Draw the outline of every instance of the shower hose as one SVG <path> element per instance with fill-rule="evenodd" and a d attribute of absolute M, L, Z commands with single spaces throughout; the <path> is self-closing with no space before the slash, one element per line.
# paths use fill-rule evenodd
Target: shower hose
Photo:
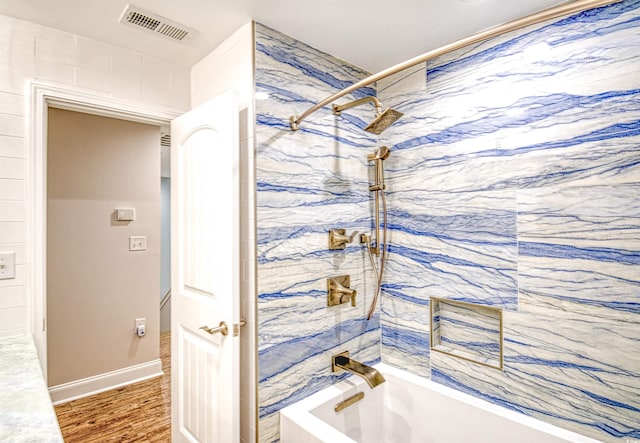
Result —
<path fill-rule="evenodd" d="M 374 273 L 376 277 L 376 288 L 373 300 L 366 319 L 369 320 L 373 317 L 381 289 L 387 255 L 387 215 L 386 196 L 384 190 L 381 189 L 376 191 L 380 193 L 382 202 L 383 218 L 383 235 L 382 248 L 380 248 L 379 239 L 376 239 L 378 246 L 381 251 L 379 266 L 379 270 L 376 265 L 371 249 L 370 240 L 367 241 L 367 249 Z"/>

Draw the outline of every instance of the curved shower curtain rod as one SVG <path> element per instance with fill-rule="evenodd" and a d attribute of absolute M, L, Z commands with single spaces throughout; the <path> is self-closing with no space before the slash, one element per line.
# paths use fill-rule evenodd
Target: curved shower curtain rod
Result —
<path fill-rule="evenodd" d="M 302 121 L 317 110 L 354 91 L 384 78 L 408 68 L 469 45 L 481 42 L 490 38 L 528 26 L 565 15 L 581 12 L 586 10 L 619 2 L 623 0 L 575 0 L 525 16 L 521 18 L 477 33 L 423 54 L 393 66 L 370 76 L 328 97 L 310 108 L 299 116 L 293 115 L 290 119 L 290 126 L 293 131 L 298 130 Z"/>

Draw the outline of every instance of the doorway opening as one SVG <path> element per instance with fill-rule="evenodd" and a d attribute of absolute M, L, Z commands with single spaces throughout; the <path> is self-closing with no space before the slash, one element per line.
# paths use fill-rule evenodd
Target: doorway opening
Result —
<path fill-rule="evenodd" d="M 170 331 L 171 327 L 171 242 L 170 234 L 171 228 L 171 174 L 170 153 L 171 137 L 169 128 L 161 128 L 161 137 L 160 141 L 161 151 L 161 245 L 160 272 L 160 333 Z"/>
<path fill-rule="evenodd" d="M 134 122 L 149 124 L 161 128 L 168 128 L 170 121 L 178 115 L 168 110 L 151 106 L 145 106 L 108 97 L 96 96 L 65 88 L 37 83 L 31 85 L 32 99 L 31 131 L 32 139 L 30 162 L 31 177 L 29 193 L 31 197 L 31 215 L 28 228 L 30 247 L 28 253 L 34 268 L 29 280 L 32 300 L 31 327 L 45 378 L 48 374 L 47 271 L 48 254 L 47 247 L 47 184 L 48 116 L 50 109 L 64 110 Z M 92 377 L 75 386 L 66 386 L 65 397 L 79 397 L 91 392 L 97 392 L 134 381 L 155 376 L 162 370 L 158 359 L 156 363 L 148 365 L 136 365 L 129 371 L 112 371 L 104 377 Z M 155 309 L 159 312 L 158 291 L 155 295 Z M 83 315 L 79 306 L 72 306 L 79 316 Z M 134 324 L 129 329 L 133 336 Z M 75 333 L 82 334 L 82 330 Z"/>

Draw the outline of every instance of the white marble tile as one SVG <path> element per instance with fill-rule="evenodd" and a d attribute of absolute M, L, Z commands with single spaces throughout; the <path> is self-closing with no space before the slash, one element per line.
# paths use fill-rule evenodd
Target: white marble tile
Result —
<path fill-rule="evenodd" d="M 604 441 L 616 442 L 626 437 L 635 438 L 640 417 L 640 410 L 637 406 L 640 396 L 640 387 L 637 383 L 640 370 L 640 354 L 628 351 L 635 348 L 640 337 L 637 326 L 638 316 L 626 322 L 599 319 L 595 323 L 592 316 L 558 309 L 540 308 L 527 302 L 534 297 L 523 293 L 520 312 L 505 312 L 505 372 L 488 369 L 447 356 L 432 354 L 432 378 L 437 381 L 526 414 Z"/>
<path fill-rule="evenodd" d="M 372 112 L 364 106 L 336 119 L 326 107 L 303 122 L 298 133 L 289 131 L 289 119 L 365 74 L 327 55 L 257 24 L 256 90 L 268 92 L 270 99 L 257 104 L 256 156 L 258 269 L 260 441 L 277 441 L 277 409 L 330 383 L 324 367 L 327 354 L 344 342 L 377 360 L 380 343 L 384 361 L 423 375 L 507 407 L 605 441 L 640 438 L 640 413 L 638 342 L 638 293 L 640 146 L 640 0 L 626 0 L 611 6 L 534 26 L 447 55 L 378 83 L 380 100 L 406 114 L 377 140 L 362 131 Z M 390 253 L 384 280 L 378 325 L 364 325 L 361 304 L 354 310 L 331 310 L 323 306 L 325 277 L 340 270 L 359 275 L 364 286 L 372 286 L 370 270 L 362 250 L 349 249 L 340 255 L 326 251 L 326 232 L 332 227 L 370 231 L 372 210 L 366 157 L 378 143 L 389 145 L 392 153 L 386 163 Z M 429 296 L 505 308 L 505 372 L 429 351 Z M 462 330 L 465 340 L 472 340 L 474 325 Z M 375 92 L 370 87 L 352 97 Z"/>
<path fill-rule="evenodd" d="M 387 169 L 391 210 L 392 246 L 382 305 L 383 360 L 420 374 L 430 362 L 434 379 L 511 408 L 606 441 L 640 437 L 638 384 L 638 317 L 640 307 L 638 271 L 640 244 L 640 167 L 638 161 L 640 138 L 640 42 L 638 38 L 640 2 L 633 0 L 521 30 L 438 58 L 427 63 L 426 90 L 408 72 L 380 90 L 381 101 L 406 113 L 400 123 L 386 130 L 382 139 L 392 150 Z M 428 296 L 443 297 L 505 307 L 505 373 L 435 353 L 418 360 L 424 349 L 418 334 L 427 334 Z"/>
<path fill-rule="evenodd" d="M 366 73 L 263 26 L 256 24 L 256 90 L 269 93 L 269 99 L 257 101 L 256 151 L 257 259 L 258 307 L 259 391 L 260 441 L 275 441 L 278 437 L 278 410 L 332 383 L 337 378 L 330 374 L 330 356 L 345 349 L 367 362 L 379 361 L 380 336 L 379 315 L 369 322 L 365 320 L 373 292 L 373 276 L 364 248 L 360 245 L 349 245 L 345 251 L 328 251 L 328 233 L 331 228 L 344 228 L 350 231 L 370 232 L 371 212 L 368 184 L 369 166 L 365 157 L 375 149 L 375 140 L 358 128 L 366 124 L 363 118 L 373 117 L 374 109 L 358 109 L 338 117 L 325 110 L 304 121 L 296 133 L 289 129 L 289 118 L 320 99 L 363 77 Z M 349 304 L 327 307 L 327 277 L 351 274 L 351 287 L 357 290 L 355 309 Z M 376 93 L 372 88 L 363 93 Z"/>
<path fill-rule="evenodd" d="M 276 441 L 278 437 L 279 416 L 278 412 L 282 407 L 294 403 L 343 378 L 356 376 L 345 372 L 335 375 L 331 372 L 331 356 L 349 349 L 351 358 L 366 364 L 374 364 L 380 361 L 379 352 L 380 335 L 378 326 L 372 326 L 370 332 L 362 333 L 361 327 L 365 327 L 366 320 L 361 318 L 351 324 L 338 325 L 338 330 L 344 335 L 338 342 L 331 337 L 332 332 L 328 331 L 315 337 L 302 338 L 299 342 L 288 343 L 278 349 L 260 352 L 260 361 L 269 364 L 278 363 L 277 367 L 260 368 L 259 380 L 260 384 L 260 441 Z"/>
<path fill-rule="evenodd" d="M 519 212 L 518 227 L 520 234 L 520 288 L 536 294 L 540 303 L 554 303 L 558 306 L 578 312 L 616 318 L 625 313 L 640 313 L 640 276 L 638 271 L 640 244 L 640 187 L 636 185 L 601 184 L 596 186 L 557 187 L 526 191 L 519 195 Z M 640 173 L 636 171 L 636 175 L 640 180 Z"/>

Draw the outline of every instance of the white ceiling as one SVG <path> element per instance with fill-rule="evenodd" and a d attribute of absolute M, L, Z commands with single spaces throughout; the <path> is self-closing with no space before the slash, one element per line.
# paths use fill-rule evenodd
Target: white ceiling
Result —
<path fill-rule="evenodd" d="M 128 2 L 124 0 L 0 0 L 0 14 L 12 16 L 159 57 L 168 59 L 190 67 L 205 56 L 235 30 L 248 21 L 253 19 L 374 73 L 422 53 L 476 32 L 560 3 L 559 0 L 337 0 L 131 0 L 131 4 L 195 29 L 199 32 L 188 43 L 178 43 L 117 23 Z"/>

